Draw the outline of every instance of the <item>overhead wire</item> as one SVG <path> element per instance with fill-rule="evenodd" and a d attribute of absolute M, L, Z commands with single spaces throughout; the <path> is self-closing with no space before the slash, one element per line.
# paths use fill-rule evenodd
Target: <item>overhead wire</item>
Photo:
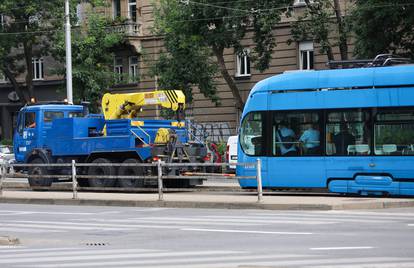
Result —
<path fill-rule="evenodd" d="M 176 22 L 185 22 L 208 21 L 220 19 L 227 19 L 236 18 L 247 17 L 251 14 L 245 14 L 247 15 L 227 16 L 216 17 L 206 18 L 198 18 L 190 19 L 176 20 Z M 367 9 L 378 8 L 395 7 L 414 6 L 414 3 L 395 3 L 391 4 L 377 5 L 372 5 L 368 7 L 364 7 Z M 17 32 L 1 32 L 0 30 L 0 35 L 10 35 L 42 33 L 60 31 L 59 29 L 49 30 L 31 31 Z M 192 4 L 207 6 L 217 8 L 221 8 L 230 10 L 235 11 L 240 11 L 248 13 L 252 13 L 252 10 L 235 9 L 217 5 L 207 4 L 202 3 L 194 1 L 187 1 Z M 291 6 L 277 7 L 266 9 L 259 9 L 255 12 L 274 10 L 286 10 L 296 7 L 295 5 Z M 94 13 L 103 14 L 109 14 L 105 11 L 96 11 L 92 12 L 81 12 L 82 15 Z M 6 24 L 22 24 L 27 23 L 27 21 L 11 21 Z M 43 21 L 41 21 L 46 23 L 52 21 L 57 21 L 65 19 L 63 18 L 56 18 Z M 117 25 L 109 26 L 105 28 L 116 28 L 123 25 L 129 25 L 127 24 L 119 24 Z M 119 14 L 125 14 L 129 15 L 129 11 L 124 11 Z M 244 2 L 254 1 L 252 0 L 246 0 Z M 227 2 L 217 2 L 220 3 L 229 3 Z M 235 0 L 230 2 L 236 2 Z M 175 0 L 180 2 L 180 0 Z"/>

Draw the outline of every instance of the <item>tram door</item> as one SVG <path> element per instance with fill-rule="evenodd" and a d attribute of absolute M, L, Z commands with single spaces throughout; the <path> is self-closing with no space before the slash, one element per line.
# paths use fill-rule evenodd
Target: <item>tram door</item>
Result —
<path fill-rule="evenodd" d="M 271 124 L 270 135 L 271 135 L 269 153 L 270 155 L 267 162 L 268 177 L 266 186 L 275 188 L 279 187 L 288 188 L 315 187 L 313 188 L 325 187 L 326 170 L 325 163 L 325 158 L 322 153 L 321 139 L 323 131 L 321 129 L 321 114 L 316 111 L 293 111 L 274 111 L 270 115 L 271 119 L 270 126 Z"/>

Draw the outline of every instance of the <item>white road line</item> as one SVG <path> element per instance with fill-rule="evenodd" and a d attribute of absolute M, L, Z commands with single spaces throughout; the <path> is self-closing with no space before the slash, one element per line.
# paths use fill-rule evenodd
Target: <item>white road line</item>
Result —
<path fill-rule="evenodd" d="M 209 254 L 207 254 L 212 256 L 206 257 L 193 257 L 192 258 L 193 254 L 187 255 L 183 255 L 193 252 L 184 252 L 179 254 L 184 258 L 175 259 L 177 258 L 156 259 L 158 258 L 147 260 L 119 260 L 115 261 L 91 262 L 80 262 L 64 264 L 57 264 L 34 265 L 29 267 L 55 268 L 53 267 L 92 267 L 96 266 L 117 267 L 121 267 L 124 265 L 134 265 L 134 267 L 141 267 L 141 265 L 152 265 L 152 267 L 163 267 L 162 264 L 191 264 L 196 267 L 195 263 L 207 263 L 205 262 L 215 263 L 220 262 L 222 267 L 229 267 L 222 264 L 226 262 L 231 261 L 237 261 L 238 264 L 243 264 L 243 260 L 261 260 L 266 259 L 270 260 L 293 258 L 302 258 L 306 256 L 298 255 L 277 255 L 273 254 L 261 255 L 252 255 L 224 256 L 220 256 Z M 177 255 L 165 256 L 168 257 L 174 257 Z M 219 251 L 215 252 L 218 253 Z"/>
<path fill-rule="evenodd" d="M 57 230 L 43 229 L 45 230 L 35 229 L 28 229 L 24 227 L 20 228 L 9 227 L 5 227 L 1 226 L 0 228 L 0 232 L 8 232 L 25 233 L 53 233 L 64 232 L 66 231 Z"/>
<path fill-rule="evenodd" d="M 47 256 L 55 257 L 57 254 L 62 257 L 66 256 L 70 256 L 74 255 L 74 259 L 78 256 L 87 255 L 100 255 L 105 254 L 103 255 L 118 254 L 128 254 L 133 253 L 137 254 L 141 253 L 162 252 L 162 250 L 132 249 L 77 249 L 75 250 L 61 250 L 57 252 L 56 251 L 52 251 L 44 252 L 46 251 L 38 252 L 28 252 L 24 251 L 20 252 L 16 252 L 11 254 L 1 254 L 0 257 L 4 259 L 5 258 L 27 258 L 34 257 L 38 258 L 43 257 L 49 257 Z M 1 264 L 1 259 L 0 262 Z"/>
<path fill-rule="evenodd" d="M 98 229 L 96 228 L 107 230 L 122 230 L 143 228 L 162 229 L 177 229 L 187 227 L 192 225 L 190 224 L 184 224 L 181 226 L 157 225 L 130 224 L 116 224 L 94 223 L 90 223 L 68 222 L 46 221 L 7 221 L 10 226 L 11 224 L 18 225 L 31 225 L 38 224 L 38 226 L 44 226 L 46 227 L 53 226 L 60 229 L 68 229 L 72 228 L 76 229 L 77 228 L 81 230 L 82 228 L 93 229 Z"/>
<path fill-rule="evenodd" d="M 268 216 L 234 216 L 236 217 L 228 216 L 203 216 L 204 218 L 209 219 L 231 219 L 250 220 L 248 219 L 255 220 L 260 220 L 268 222 L 273 222 L 277 223 L 280 222 L 304 224 L 335 224 L 339 222 L 365 222 L 369 223 L 388 222 L 395 222 L 395 219 L 388 219 L 384 220 L 380 219 L 361 219 L 359 215 L 356 219 L 351 218 L 333 217 L 327 215 L 318 217 L 298 215 L 275 216 L 273 215 L 272 217 Z"/>
<path fill-rule="evenodd" d="M 368 268 L 366 267 L 373 268 L 413 268 L 414 266 L 414 262 L 395 262 L 393 263 L 382 263 L 356 264 L 334 265 L 311 266 L 305 266 L 302 268 L 308 268 L 306 267 L 313 268 L 333 268 L 331 267 L 338 268 Z"/>
<path fill-rule="evenodd" d="M 62 230 L 99 230 L 114 231 L 127 230 L 127 228 L 110 228 L 104 227 L 100 228 L 96 226 L 95 227 L 67 226 L 61 226 L 50 224 L 32 224 L 26 223 L 28 224 L 10 223 L 2 223 L 3 226 L 22 227 L 30 227 L 42 229 L 46 228 Z"/>
<path fill-rule="evenodd" d="M 303 267 L 309 265 L 317 265 L 330 264 L 330 267 L 336 267 L 336 265 L 344 263 L 357 265 L 365 263 L 364 268 L 373 268 L 370 263 L 387 262 L 394 264 L 399 261 L 405 261 L 410 259 L 404 258 L 384 258 L 380 257 L 370 258 L 344 258 L 340 259 L 336 258 L 328 259 L 324 259 L 306 258 L 306 255 L 261 255 L 247 256 L 243 256 L 225 257 L 195 258 L 158 260 L 140 261 L 122 261 L 104 262 L 100 263 L 99 262 L 99 267 L 136 268 L 136 267 L 143 268 L 180 268 L 184 267 L 197 268 L 211 268 L 215 267 L 219 268 L 228 267 L 256 267 L 260 266 L 273 267 Z M 88 263 L 56 264 L 56 266 L 51 265 L 25 266 L 30 268 L 35 267 L 49 268 L 60 267 L 89 267 L 98 266 L 95 262 Z"/>
<path fill-rule="evenodd" d="M 243 233 L 262 234 L 268 234 L 287 235 L 310 235 L 314 233 L 306 232 L 281 232 L 265 231 L 245 230 L 238 230 L 210 229 L 187 228 L 184 228 L 180 230 L 186 231 L 190 231 L 209 232 L 213 232 L 232 233 Z"/>
<path fill-rule="evenodd" d="M 178 257 L 182 256 L 187 259 L 189 256 L 216 255 L 238 254 L 242 254 L 241 252 L 233 251 L 196 251 L 192 252 L 171 252 L 163 253 L 165 252 L 157 253 L 139 253 L 111 254 L 99 255 L 77 256 L 55 256 L 57 255 L 46 257 L 29 257 L 19 256 L 19 258 L 13 259 L 0 259 L 0 264 L 9 264 L 30 263 L 30 267 L 34 267 L 34 263 L 57 262 L 63 262 L 61 261 L 70 262 L 80 261 L 95 260 L 103 260 L 114 259 L 118 260 L 122 258 L 124 259 L 131 258 L 135 258 L 139 259 L 146 258 L 154 258 L 158 261 L 160 257 Z M 49 266 L 52 267 L 56 267 L 57 263 Z"/>
<path fill-rule="evenodd" d="M 328 250 L 347 250 L 364 249 L 372 249 L 375 247 L 367 246 L 360 246 L 358 247 L 326 247 L 314 248 L 310 248 L 310 250 L 325 250 L 323 251 Z"/>
<path fill-rule="evenodd" d="M 414 224 L 407 224 L 407 226 L 414 226 Z"/>
<path fill-rule="evenodd" d="M 382 220 L 380 219 L 386 220 L 391 218 L 393 219 L 410 219 L 414 218 L 414 214 L 382 213 L 377 213 L 373 214 L 372 212 L 362 213 L 344 213 L 332 212 L 317 212 L 297 213 L 291 212 L 293 213 L 249 213 L 246 217 L 254 216 L 271 217 L 276 217 L 281 216 L 306 218 L 311 217 L 317 218 L 340 219 L 344 218 L 345 219 L 360 219 L 362 215 L 366 219 L 370 219 L 372 220 L 377 219 Z"/>
<path fill-rule="evenodd" d="M 38 211 L 18 211 L 4 210 L 0 210 L 0 213 L 7 213 L 26 214 L 39 214 L 58 215 L 95 215 L 98 213 L 80 212 L 56 212 Z"/>
<path fill-rule="evenodd" d="M 273 220 L 265 219 L 261 220 L 251 219 L 247 219 L 243 217 L 237 217 L 219 216 L 215 217 L 213 215 L 211 221 L 216 222 L 224 222 L 247 223 L 251 223 L 268 224 L 275 223 L 298 224 L 334 224 L 338 222 L 311 221 L 304 221 L 303 219 L 299 220 L 290 221 L 282 220 Z M 165 217 L 145 217 L 143 218 L 132 218 L 139 220 L 148 220 L 163 221 L 167 222 L 171 220 L 174 221 L 174 220 L 190 222 L 195 221 L 202 221 L 206 222 L 207 217 L 197 218 L 187 218 Z"/>
<path fill-rule="evenodd" d="M 32 252 L 55 251 L 59 251 L 76 250 L 76 249 L 80 250 L 84 250 L 85 249 L 78 248 L 74 248 L 70 247 L 66 248 L 35 248 L 17 247 L 10 247 L 10 249 L 2 250 L 3 249 L 0 245 L 0 253 L 14 253 L 19 252 L 26 253 Z"/>
<path fill-rule="evenodd" d="M 207 220 L 200 221 L 195 221 L 190 219 L 176 220 L 170 220 L 164 221 L 163 219 L 157 220 L 153 219 L 155 220 L 140 219 L 135 219 L 116 220 L 98 219 L 82 219 L 76 220 L 81 222 L 86 221 L 90 222 L 91 221 L 105 222 L 118 223 L 155 223 L 159 224 L 163 222 L 166 224 L 170 224 L 193 225 L 219 225 L 223 226 L 227 225 L 232 226 L 255 226 L 262 225 L 259 223 L 254 223 L 232 222 L 228 222 L 206 221 Z"/>

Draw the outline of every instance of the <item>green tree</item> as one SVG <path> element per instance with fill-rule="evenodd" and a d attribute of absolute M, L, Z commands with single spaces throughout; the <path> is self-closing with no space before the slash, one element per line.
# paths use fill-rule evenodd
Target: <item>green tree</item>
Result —
<path fill-rule="evenodd" d="M 91 102 L 91 111 L 96 112 L 99 110 L 101 98 L 105 91 L 110 86 L 116 83 L 119 78 L 115 76 L 112 67 L 113 66 L 114 48 L 122 44 L 123 36 L 120 34 L 112 31 L 112 21 L 103 15 L 92 12 L 88 13 L 87 20 L 79 27 L 73 30 L 72 39 L 72 62 L 74 102 L 88 101 Z M 64 63 L 65 55 L 65 42 L 64 33 L 60 33 L 56 38 L 56 42 L 54 45 L 54 56 Z M 63 75 L 66 71 L 62 69 L 58 71 Z"/>
<path fill-rule="evenodd" d="M 0 29 L 0 69 L 12 84 L 22 103 L 27 103 L 30 99 L 35 97 L 33 86 L 33 80 L 32 57 L 39 57 L 47 55 L 51 43 L 51 39 L 55 32 L 63 29 L 64 9 L 64 2 L 60 0 L 50 0 L 46 1 L 30 0 L 2 0 L 0 3 L 0 13 L 5 17 L 5 22 Z M 17 81 L 17 77 L 25 73 L 25 84 L 23 88 Z"/>
<path fill-rule="evenodd" d="M 357 0 L 355 8 L 352 15 L 353 27 L 355 34 L 355 52 L 359 57 L 368 58 L 372 58 L 379 54 L 386 53 L 402 54 L 414 59 L 414 2 L 411 0 L 396 0 L 391 2 L 386 0 Z"/>
<path fill-rule="evenodd" d="M 281 14 L 286 10 L 282 8 L 289 4 L 290 0 L 226 1 L 200 0 L 196 2 L 188 0 L 179 1 L 175 0 L 160 0 L 156 10 L 156 22 L 155 29 L 157 34 L 162 35 L 165 39 L 166 54 L 161 56 L 156 69 L 156 75 L 165 81 L 167 87 L 172 80 L 171 86 L 180 86 L 187 91 L 192 86 L 197 86 L 204 95 L 218 102 L 214 80 L 216 69 L 221 74 L 233 94 L 237 108 L 242 109 L 244 105 L 240 92 L 233 78 L 230 74 L 225 64 L 224 53 L 225 49 L 233 48 L 236 53 L 243 53 L 242 41 L 250 31 L 253 35 L 254 47 L 251 54 L 251 58 L 258 70 L 263 71 L 268 68 L 273 48 L 275 47 L 275 35 L 271 32 L 280 20 Z"/>
<path fill-rule="evenodd" d="M 348 10 L 341 10 L 340 0 L 305 0 L 305 3 L 303 13 L 298 16 L 294 22 L 292 22 L 292 32 L 293 38 L 288 42 L 299 41 L 312 40 L 320 45 L 320 52 L 325 54 L 329 61 L 335 60 L 333 49 L 335 47 L 339 47 L 340 55 L 341 60 L 348 60 L 348 39 L 351 31 L 349 22 L 347 18 L 347 14 Z M 288 13 L 291 15 L 294 13 L 290 12 Z"/>

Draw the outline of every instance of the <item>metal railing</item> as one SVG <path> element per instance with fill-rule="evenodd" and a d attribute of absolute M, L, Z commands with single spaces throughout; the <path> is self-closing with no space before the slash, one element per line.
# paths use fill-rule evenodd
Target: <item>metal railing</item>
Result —
<path fill-rule="evenodd" d="M 73 159 L 71 163 L 47 164 L 16 164 L 6 165 L 2 164 L 0 167 L 0 198 L 3 194 L 4 182 L 6 178 L 22 178 L 26 179 L 35 178 L 58 178 L 71 180 L 72 199 L 78 199 L 78 190 L 104 190 L 113 188 L 99 187 L 80 187 L 78 183 L 79 179 L 120 179 L 139 180 L 152 179 L 157 180 L 158 201 L 164 201 L 164 195 L 165 189 L 170 189 L 164 187 L 164 180 L 176 179 L 183 180 L 200 179 L 204 180 L 213 179 L 233 180 L 254 179 L 257 181 L 257 202 L 262 202 L 263 198 L 262 180 L 261 173 L 261 160 L 257 158 L 257 161 L 250 163 L 242 163 L 230 164 L 233 165 L 256 168 L 256 172 L 254 176 L 235 176 L 229 177 L 226 173 L 194 172 L 186 172 L 190 175 L 174 175 L 164 174 L 164 168 L 196 168 L 219 167 L 223 168 L 231 166 L 229 163 L 166 163 L 159 160 L 152 163 L 133 163 L 129 164 L 125 163 L 77 163 Z M 131 167 L 154 168 L 156 171 L 156 175 L 131 176 L 129 175 L 92 175 L 78 174 L 80 168 L 96 167 L 96 166 L 106 167 L 110 166 L 115 167 Z M 44 167 L 49 169 L 54 168 L 64 168 L 68 169 L 70 174 L 64 175 L 55 175 L 51 174 L 45 175 L 33 175 L 21 173 L 17 173 L 13 171 L 16 168 L 33 168 L 36 167 Z M 173 190 L 179 190 L 188 191 L 181 188 Z M 139 191 L 142 188 L 132 188 Z M 148 187 L 141 190 L 148 191 Z M 13 172 L 8 172 L 9 168 Z M 41 190 L 45 187 L 39 187 Z"/>

